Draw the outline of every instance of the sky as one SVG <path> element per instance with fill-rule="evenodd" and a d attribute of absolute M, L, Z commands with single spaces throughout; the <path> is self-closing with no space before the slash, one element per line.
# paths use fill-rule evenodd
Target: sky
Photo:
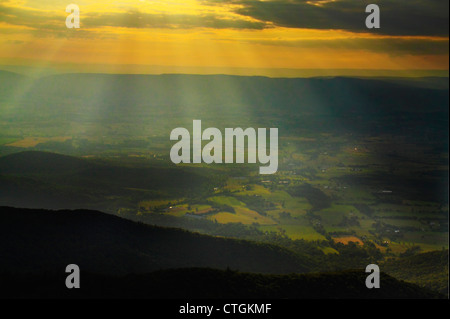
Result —
<path fill-rule="evenodd" d="M 50 70 L 58 72 L 157 73 L 217 73 L 266 76 L 367 75 L 400 74 L 404 76 L 431 75 L 448 75 L 449 59 L 449 43 L 448 0 L 199 0 L 167 1 L 134 0 L 0 0 L 0 68 L 19 70 Z M 370 3 L 378 4 L 381 12 L 381 29 L 367 29 L 365 23 L 367 15 L 365 8 Z M 66 28 L 66 6 L 73 3 L 80 7 L 80 29 Z"/>

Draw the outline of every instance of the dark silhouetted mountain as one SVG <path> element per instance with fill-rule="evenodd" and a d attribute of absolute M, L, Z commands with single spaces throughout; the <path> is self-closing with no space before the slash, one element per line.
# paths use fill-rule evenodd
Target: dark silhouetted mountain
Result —
<path fill-rule="evenodd" d="M 39 175 L 44 174 L 68 174 L 85 170 L 97 167 L 88 161 L 74 157 L 54 153 L 34 151 L 24 151 L 26 152 L 21 152 L 2 157 L 0 157 L 0 174 L 15 174 L 26 175 L 35 174 Z"/>
<path fill-rule="evenodd" d="M 174 196 L 203 191 L 207 189 L 213 189 L 206 177 L 181 168 L 141 167 L 118 166 L 62 155 L 45 152 L 27 151 L 0 157 L 0 205 L 36 208 L 61 209 L 66 208 L 107 208 L 112 196 L 121 196 L 126 202 L 126 196 L 133 196 L 134 202 L 141 200 L 135 196 L 145 198 L 152 198 L 156 196 Z"/>
<path fill-rule="evenodd" d="M 0 276 L 0 281 L 2 288 L 0 295 L 7 298 L 125 298 L 144 299 L 148 298 L 157 299 L 216 299 L 225 298 L 234 300 L 241 299 L 350 299 L 409 299 L 444 298 L 444 296 L 412 284 L 399 281 L 383 273 L 381 275 L 382 289 L 368 289 L 365 285 L 366 273 L 362 270 L 354 270 L 331 273 L 308 274 L 270 275 L 243 273 L 230 270 L 219 270 L 200 268 L 188 268 L 190 269 L 163 270 L 146 274 L 115 277 L 80 272 L 80 289 L 67 289 L 64 284 L 66 273 L 31 276 Z"/>
<path fill-rule="evenodd" d="M 47 271 L 62 271 L 69 264 L 76 263 L 83 271 L 105 274 L 119 274 L 142 273 L 160 269 L 190 267 L 210 267 L 224 269 L 228 267 L 249 272 L 276 273 L 307 272 L 314 264 L 308 257 L 295 254 L 286 249 L 271 245 L 254 243 L 246 241 L 213 237 L 175 229 L 161 228 L 142 224 L 94 211 L 50 211 L 19 209 L 3 207 L 0 210 L 0 253 L 1 257 L 0 272 L 22 273 L 26 272 L 41 273 Z"/>

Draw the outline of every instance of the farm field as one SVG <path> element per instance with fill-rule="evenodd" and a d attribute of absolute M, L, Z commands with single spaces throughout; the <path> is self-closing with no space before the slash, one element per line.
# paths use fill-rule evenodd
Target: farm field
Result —
<path fill-rule="evenodd" d="M 315 161 L 305 161 L 300 169 L 293 165 L 285 165 L 275 178 L 261 177 L 252 173 L 244 178 L 227 177 L 223 185 L 215 188 L 213 197 L 208 197 L 197 203 L 188 199 L 180 200 L 181 205 L 165 213 L 180 217 L 193 214 L 205 219 L 222 224 L 234 223 L 254 226 L 264 232 L 273 232 L 295 240 L 300 239 L 313 241 L 322 240 L 329 236 L 337 243 L 347 244 L 351 241 L 363 245 L 365 241 L 371 241 L 384 251 L 388 248 L 394 253 L 401 253 L 414 246 L 419 246 L 421 250 L 428 251 L 447 247 L 448 233 L 445 229 L 448 220 L 446 216 L 447 207 L 431 201 L 398 198 L 388 185 L 378 186 L 361 183 L 354 186 L 354 179 L 375 175 L 381 180 L 387 173 L 381 164 L 377 164 L 377 159 L 368 155 L 352 154 L 348 149 L 338 156 L 341 160 L 350 161 L 351 165 L 336 164 L 336 158 L 323 159 L 318 165 Z M 359 167 L 376 167 L 376 169 L 354 169 L 355 165 Z M 310 185 L 307 189 L 301 185 Z"/>

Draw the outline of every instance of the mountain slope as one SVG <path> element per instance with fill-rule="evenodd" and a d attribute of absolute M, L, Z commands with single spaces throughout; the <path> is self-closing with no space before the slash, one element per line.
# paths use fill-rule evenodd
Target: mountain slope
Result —
<path fill-rule="evenodd" d="M 444 296 L 412 284 L 399 281 L 383 273 L 381 275 L 381 289 L 368 289 L 365 285 L 366 273 L 362 270 L 354 270 L 331 273 L 310 274 L 272 275 L 255 274 L 200 268 L 187 269 L 165 270 L 145 274 L 115 277 L 98 275 L 81 272 L 80 281 L 80 289 L 66 289 L 64 285 L 66 274 L 30 276 L 0 276 L 0 283 L 2 287 L 0 295 L 9 298 L 89 298 L 180 299 L 210 299 L 225 298 L 234 300 L 239 299 L 330 299 L 387 299 L 391 298 L 400 299 L 408 299 L 443 298 Z"/>
<path fill-rule="evenodd" d="M 105 274 L 119 274 L 142 273 L 160 269 L 192 267 L 211 267 L 221 269 L 230 268 L 249 272 L 276 273 L 307 272 L 314 264 L 305 256 L 299 257 L 288 250 L 273 245 L 259 244 L 246 241 L 212 237 L 175 229 L 168 229 L 140 224 L 113 216 L 94 211 L 57 211 L 31 210 L 0 207 L 0 254 L 2 258 L 0 272 L 30 272 L 63 271 L 68 264 L 76 263 L 84 271 Z"/>
<path fill-rule="evenodd" d="M 45 152 L 33 151 L 27 151 L 0 157 L 0 205 L 8 206 L 35 207 L 52 209 L 75 208 L 101 209 L 109 212 L 108 206 L 116 207 L 121 205 L 110 199 L 120 197 L 118 201 L 125 207 L 134 206 L 141 198 L 168 197 L 184 196 L 188 194 L 199 192 L 203 193 L 213 189 L 210 179 L 206 177 L 188 170 L 174 167 L 131 167 L 86 160 L 75 157 Z M 114 208 L 110 210 L 116 212 Z"/>
<path fill-rule="evenodd" d="M 24 151 L 0 157 L 0 174 L 18 174 L 22 175 L 37 174 L 66 174 L 95 167 L 93 164 L 85 160 L 70 156 L 52 153 L 35 151 Z"/>
<path fill-rule="evenodd" d="M 449 250 L 443 250 L 441 251 L 435 251 L 424 253 L 386 262 L 381 268 L 387 273 L 399 279 L 404 280 L 435 291 L 438 291 L 443 294 L 448 295 L 449 272 L 448 267 Z"/>

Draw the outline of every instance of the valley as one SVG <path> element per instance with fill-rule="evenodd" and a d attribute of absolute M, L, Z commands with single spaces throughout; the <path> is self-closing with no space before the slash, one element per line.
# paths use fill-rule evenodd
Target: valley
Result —
<path fill-rule="evenodd" d="M 386 264 L 397 277 L 445 292 L 445 271 L 439 270 L 439 280 L 430 275 L 417 280 L 408 275 L 421 267 L 401 272 L 394 264 L 416 256 L 448 252 L 448 78 L 404 79 L 400 80 L 343 78 L 279 79 L 259 77 L 172 75 L 148 76 L 136 75 L 66 74 L 34 79 L 7 72 L 0 73 L 0 206 L 58 210 L 97 210 L 122 219 L 159 227 L 182 229 L 196 235 L 247 241 L 255 245 L 273 245 L 276 249 L 296 256 L 294 264 L 287 263 L 263 271 L 324 272 L 363 268 L 370 263 Z M 194 119 L 202 119 L 202 127 L 215 127 L 222 131 L 228 127 L 278 128 L 278 171 L 271 175 L 259 174 L 260 163 L 225 163 L 225 156 L 217 163 L 173 163 L 169 157 L 173 142 L 169 137 L 174 128 L 191 126 Z M 198 267 L 225 268 L 231 262 L 166 264 L 161 268 Z M 240 271 L 260 272 L 261 259 L 244 265 L 235 264 Z M 150 271 L 160 268 L 150 267 L 138 257 L 135 268 Z M 130 256 L 134 254 L 127 250 L 119 252 L 114 248 L 110 255 Z M 99 83 L 105 83 L 102 95 L 94 88 Z M 111 245 L 120 243 L 111 232 Z M 131 271 L 130 265 L 122 265 L 126 273 Z M 304 262 L 309 266 L 295 268 Z M 209 141 L 202 141 L 201 150 Z M 248 148 L 243 155 L 248 159 Z"/>

